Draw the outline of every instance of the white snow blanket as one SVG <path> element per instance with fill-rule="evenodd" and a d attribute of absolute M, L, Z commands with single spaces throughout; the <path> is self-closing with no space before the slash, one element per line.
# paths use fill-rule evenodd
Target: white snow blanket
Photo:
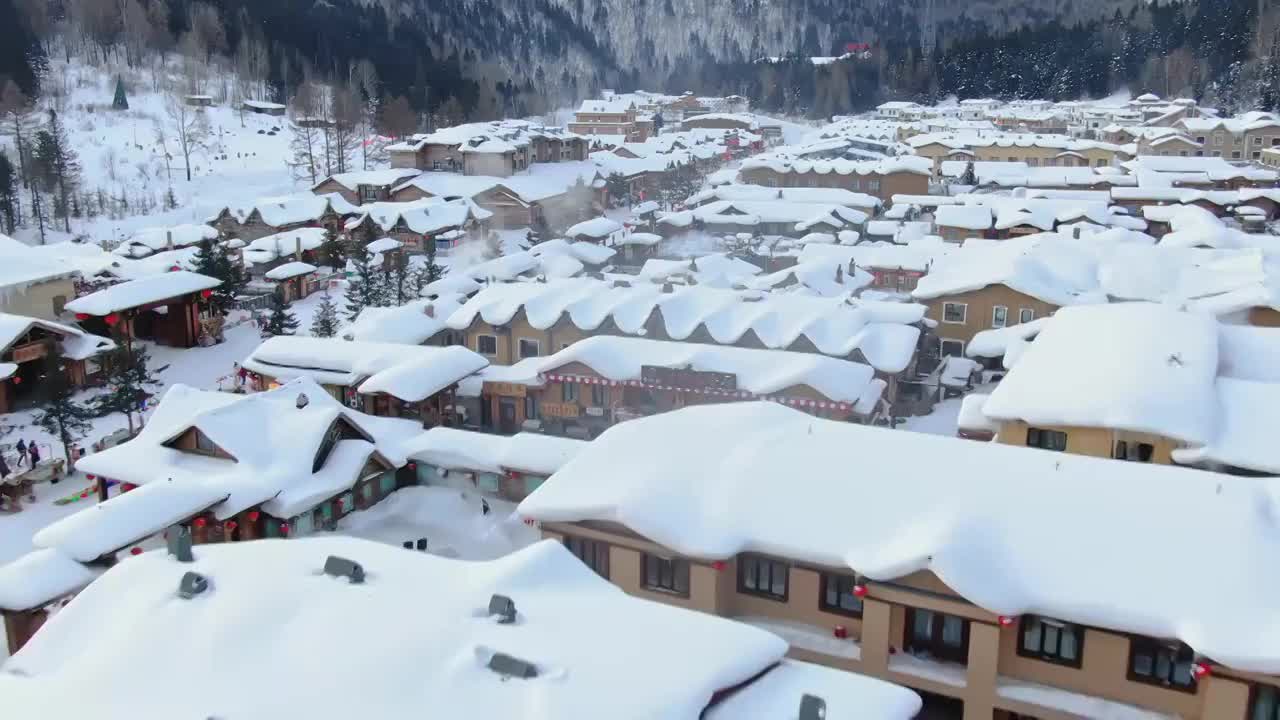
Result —
<path fill-rule="evenodd" d="M 210 289 L 221 285 L 221 280 L 189 271 L 176 271 L 149 276 L 111 286 L 68 302 L 65 307 L 70 312 L 101 316 L 157 302 L 181 297 L 188 294 Z"/>
<path fill-rule="evenodd" d="M 1215 661 L 1243 671 L 1280 673 L 1280 619 L 1275 601 L 1280 592 L 1280 577 L 1266 570 L 1280 548 L 1275 481 L 983 443 L 823 420 L 771 403 L 702 405 L 631 421 L 611 427 L 519 505 L 521 515 L 545 522 L 595 520 L 616 522 L 675 552 L 700 558 L 725 559 L 742 552 L 757 552 L 818 564 L 849 567 L 876 580 L 890 580 L 929 569 L 963 598 L 993 613 L 1014 616 L 1033 613 L 1120 631 L 1181 640 Z M 1214 541 L 1182 543 L 1168 562 L 1152 562 L 1149 539 L 1167 533 L 1170 526 L 1192 527 Z M 1048 501 L 1062 517 L 1087 519 L 1089 530 L 1063 543 L 1060 524 L 1047 522 L 1041 510 Z M 1195 568 L 1197 592 L 1186 593 L 1187 568 Z M 847 522 L 850 507 L 859 507 L 859 522 Z"/>
<path fill-rule="evenodd" d="M 496 560 L 468 563 L 351 538 L 326 537 L 198 546 L 193 564 L 179 564 L 159 551 L 126 560 L 91 585 L 6 664 L 0 683 L 7 709 L 21 717 L 72 717 L 83 710 L 84 696 L 66 689 L 101 682 L 94 696 L 94 717 L 103 720 L 204 716 L 262 720 L 284 716 L 328 720 L 365 717 L 395 720 L 421 717 L 425 708 L 447 716 L 528 720 L 593 717 L 605 706 L 613 720 L 697 720 L 777 720 L 781 708 L 798 709 L 801 694 L 816 691 L 828 699 L 828 720 L 907 720 L 920 709 L 920 699 L 909 690 L 878 680 L 785 660 L 787 643 L 776 635 L 741 623 L 630 596 L 597 575 L 559 543 L 547 540 Z M 329 555 L 359 562 L 367 576 L 359 586 L 321 572 Z M 507 677 L 487 667 L 498 652 L 532 663 L 536 678 Z M 209 578 L 209 589 L 189 601 L 176 595 L 180 577 L 189 570 Z M 517 621 L 503 625 L 487 612 L 494 593 L 514 599 Z M 718 691 L 746 683 L 728 706 L 702 714 Z M 353 618 L 363 618 L 360 632 L 331 632 Z M 140 695 L 130 687 L 141 674 L 155 687 Z M 183 664 L 171 660 L 193 646 L 206 649 Z M 362 692 L 317 692 L 317 688 L 349 687 L 355 681 Z M 316 654 L 317 637 L 326 637 L 327 653 Z M 638 678 L 650 691 L 633 693 Z M 431 642 L 404 642 L 416 636 Z M 331 654 L 345 662 L 323 661 Z"/>

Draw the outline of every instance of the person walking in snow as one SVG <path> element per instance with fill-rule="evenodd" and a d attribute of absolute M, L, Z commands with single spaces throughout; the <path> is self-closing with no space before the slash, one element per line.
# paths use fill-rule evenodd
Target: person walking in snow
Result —
<path fill-rule="evenodd" d="M 490 507 L 486 500 L 482 498 L 482 515 L 487 516 L 490 512 Z"/>
<path fill-rule="evenodd" d="M 35 442 L 33 441 L 28 444 L 28 449 L 30 456 L 31 467 L 33 469 L 39 464 L 40 456 L 38 448 Z"/>
<path fill-rule="evenodd" d="M 26 459 L 27 449 L 24 441 L 20 438 L 16 446 L 18 456 L 17 465 L 20 467 Z"/>

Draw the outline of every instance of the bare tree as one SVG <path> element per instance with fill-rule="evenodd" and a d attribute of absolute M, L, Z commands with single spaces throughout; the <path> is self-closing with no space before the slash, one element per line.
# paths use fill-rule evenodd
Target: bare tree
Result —
<path fill-rule="evenodd" d="M 384 135 L 397 139 L 408 136 L 416 129 L 417 117 L 405 96 L 396 96 L 382 106 L 381 121 L 379 127 L 380 132 Z"/>
<path fill-rule="evenodd" d="M 325 131 L 328 174 L 348 172 L 360 139 L 358 133 L 360 123 L 361 107 L 357 94 L 349 88 L 337 88 L 332 91 L 327 107 L 326 124 Z"/>
<path fill-rule="evenodd" d="M 209 131 L 206 116 L 201 108 L 188 105 L 181 94 L 172 91 L 165 99 L 166 132 L 173 138 L 186 166 L 186 178 L 188 182 L 192 179 L 191 170 L 191 157 L 203 149 L 208 139 Z"/>
<path fill-rule="evenodd" d="M 321 160 L 320 155 L 323 146 L 321 130 L 317 123 L 324 122 L 318 109 L 319 100 L 315 87 L 309 83 L 301 86 L 290 104 L 290 119 L 293 138 L 291 142 L 292 157 L 289 163 L 295 179 L 309 179 L 312 184 L 317 183 Z"/>
<path fill-rule="evenodd" d="M 5 79 L 0 90 L 0 122 L 3 128 L 2 132 L 12 137 L 18 161 L 19 173 L 23 187 L 28 187 L 30 173 L 30 158 L 32 137 L 34 133 L 32 113 L 34 109 L 29 99 L 12 80 Z"/>

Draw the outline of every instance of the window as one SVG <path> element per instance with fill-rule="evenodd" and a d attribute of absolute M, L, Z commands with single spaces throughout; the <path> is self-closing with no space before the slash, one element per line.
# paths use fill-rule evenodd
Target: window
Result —
<path fill-rule="evenodd" d="M 1251 158 L 1256 160 L 1260 158 L 1260 152 L 1256 151 L 1251 153 Z"/>
<path fill-rule="evenodd" d="M 664 558 L 647 554 L 642 555 L 643 585 L 647 589 L 678 594 L 685 596 L 689 596 L 689 565 L 686 560 L 671 558 Z"/>
<path fill-rule="evenodd" d="M 1114 453 L 1114 459 L 1141 462 L 1151 462 L 1153 451 L 1153 445 L 1146 443 L 1123 441 L 1116 442 Z"/>
<path fill-rule="evenodd" d="M 496 345 L 496 337 L 491 335 L 478 335 L 476 338 L 476 350 L 479 354 L 492 356 L 497 354 Z"/>
<path fill-rule="evenodd" d="M 1130 641 L 1129 680 L 1189 691 L 1194 691 L 1195 685 L 1192 669 L 1193 661 L 1193 653 L 1189 647 L 1143 637 L 1132 637 Z"/>
<path fill-rule="evenodd" d="M 1224 145 L 1224 136 L 1220 134 L 1216 134 L 1213 139 L 1213 145 Z"/>
<path fill-rule="evenodd" d="M 1203 136 L 1196 136 L 1195 141 L 1199 144 L 1203 145 L 1205 142 L 1205 137 Z"/>
<path fill-rule="evenodd" d="M 881 184 L 880 180 L 876 179 L 872 179 L 867 181 L 867 189 L 871 192 L 879 192 Z"/>
<path fill-rule="evenodd" d="M 535 420 L 539 419 L 539 414 L 537 397 L 533 395 L 526 395 L 524 403 L 525 418 L 529 420 Z"/>
<path fill-rule="evenodd" d="M 860 617 L 863 610 L 863 600 L 853 594 L 853 589 L 856 584 L 854 576 L 824 573 L 821 576 L 821 588 L 819 605 L 821 610 Z"/>
<path fill-rule="evenodd" d="M 603 578 L 609 579 L 609 545 L 601 541 L 571 536 L 566 536 L 563 541 L 565 546 L 585 564 Z"/>
<path fill-rule="evenodd" d="M 540 345 L 539 341 L 534 339 L 520 338 L 518 345 L 520 357 L 522 359 L 536 357 L 540 355 Z"/>
<path fill-rule="evenodd" d="M 603 407 L 607 405 L 607 392 L 605 387 L 600 385 L 591 385 L 591 402 L 592 406 Z"/>
<path fill-rule="evenodd" d="M 1055 451 L 1066 451 L 1067 433 L 1058 431 L 1030 427 L 1027 432 L 1026 446 Z"/>
<path fill-rule="evenodd" d="M 362 204 L 377 201 L 377 187 L 370 185 L 359 185 L 359 196 Z"/>
<path fill-rule="evenodd" d="M 1243 142 L 1243 138 L 1234 135 L 1233 140 L 1233 145 L 1241 145 Z"/>
<path fill-rule="evenodd" d="M 66 303 L 68 302 L 66 295 L 55 295 L 52 299 L 52 303 L 53 311 L 55 316 L 60 315 L 64 312 Z"/>
<path fill-rule="evenodd" d="M 1280 146 L 1280 137 L 1273 137 L 1269 140 L 1272 147 Z"/>
<path fill-rule="evenodd" d="M 1109 161 L 1106 159 L 1097 159 L 1095 162 L 1095 167 L 1105 167 L 1109 166 Z"/>
<path fill-rule="evenodd" d="M 958 340 L 944 339 L 941 342 L 941 355 L 944 357 L 963 357 L 964 343 Z"/>
<path fill-rule="evenodd" d="M 943 314 L 943 322 L 948 323 L 963 324 L 966 322 L 967 308 L 967 304 L 961 303 L 944 303 Z"/>
<path fill-rule="evenodd" d="M 1259 136 L 1252 138 L 1252 145 L 1257 146 L 1261 146 L 1263 143 L 1263 138 Z"/>
<path fill-rule="evenodd" d="M 1025 323 L 1032 322 L 1035 318 L 1035 312 L 1033 309 L 1025 308 L 1020 308 L 1019 313 L 1019 323 Z"/>
<path fill-rule="evenodd" d="M 576 402 L 578 398 L 578 388 L 577 383 L 569 382 L 565 382 L 561 384 L 562 398 L 562 402 Z"/>
<path fill-rule="evenodd" d="M 908 653 L 919 656 L 962 663 L 967 663 L 969 636 L 969 622 L 961 618 L 932 611 L 913 608 L 908 608 L 904 643 L 904 647 Z"/>
<path fill-rule="evenodd" d="M 1254 685 L 1250 713 L 1247 720 L 1280 720 L 1280 688 L 1267 685 Z"/>
<path fill-rule="evenodd" d="M 198 430 L 193 430 L 195 441 L 196 451 L 208 454 L 217 454 L 219 450 L 218 446 L 206 435 L 202 432 Z"/>
<path fill-rule="evenodd" d="M 1021 621 L 1018 654 L 1023 656 L 1036 658 L 1049 662 L 1067 665 L 1079 668 L 1082 662 L 1082 646 L 1084 631 L 1083 627 L 1036 616 L 1024 616 Z"/>
<path fill-rule="evenodd" d="M 1007 325 L 1008 313 L 1008 308 L 1004 306 L 994 306 L 992 314 L 992 328 L 1002 328 Z"/>
<path fill-rule="evenodd" d="M 1231 154 L 1232 159 L 1240 159 L 1241 157 L 1241 152 L 1239 151 L 1233 151 Z"/>
<path fill-rule="evenodd" d="M 738 570 L 739 592 L 749 594 L 758 595 L 786 602 L 788 591 L 788 581 L 789 567 L 787 563 L 753 555 L 741 555 L 738 562 Z"/>

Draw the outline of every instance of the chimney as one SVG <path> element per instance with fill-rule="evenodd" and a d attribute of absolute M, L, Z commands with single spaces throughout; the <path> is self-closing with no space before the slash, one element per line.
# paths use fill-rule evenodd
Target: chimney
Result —
<path fill-rule="evenodd" d="M 424 309 L 424 313 L 427 317 L 432 318 L 436 317 L 435 316 L 434 304 L 428 304 Z"/>
<path fill-rule="evenodd" d="M 344 577 L 348 579 L 350 584 L 362 584 L 365 579 L 365 573 L 362 566 L 357 562 L 337 556 L 330 555 L 326 560 L 323 571 L 327 575 L 334 577 Z"/>
<path fill-rule="evenodd" d="M 166 230 L 166 249 L 170 251 L 174 249 L 173 241 L 173 237 L 172 230 Z"/>
<path fill-rule="evenodd" d="M 674 288 L 671 282 L 667 281 L 662 283 L 662 287 L 661 289 L 664 294 L 669 294 L 674 292 Z"/>
<path fill-rule="evenodd" d="M 190 529 L 181 525 L 174 525 L 167 530 L 166 538 L 168 553 L 174 556 L 178 562 L 188 563 L 193 562 L 192 542 Z"/>
<path fill-rule="evenodd" d="M 295 238 L 295 250 L 296 260 L 301 261 L 302 259 L 302 244 L 301 237 L 299 236 Z"/>

